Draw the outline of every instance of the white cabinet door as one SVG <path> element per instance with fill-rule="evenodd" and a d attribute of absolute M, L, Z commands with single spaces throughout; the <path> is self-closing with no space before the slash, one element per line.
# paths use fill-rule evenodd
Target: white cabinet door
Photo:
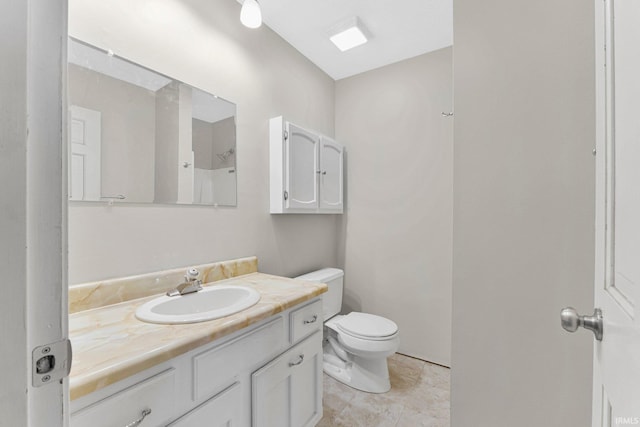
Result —
<path fill-rule="evenodd" d="M 322 418 L 322 361 L 321 332 L 320 330 L 252 375 L 252 406 L 253 427 L 312 427 Z"/>
<path fill-rule="evenodd" d="M 344 147 L 331 139 L 323 136 L 320 143 L 320 209 L 334 211 L 342 213 L 343 209 L 343 159 Z"/>
<path fill-rule="evenodd" d="M 318 205 L 318 169 L 319 165 L 318 152 L 319 137 L 314 134 L 292 124 L 288 123 L 287 135 L 285 143 L 285 164 L 286 171 L 285 192 L 285 208 L 317 210 Z"/>
<path fill-rule="evenodd" d="M 241 384 L 236 383 L 216 395 L 169 425 L 168 427 L 218 427 L 241 426 L 243 413 L 247 411 L 249 407 L 248 403 L 243 400 Z"/>

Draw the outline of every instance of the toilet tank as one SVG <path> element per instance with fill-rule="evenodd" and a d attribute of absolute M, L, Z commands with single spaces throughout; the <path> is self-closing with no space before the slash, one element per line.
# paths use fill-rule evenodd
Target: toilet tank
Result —
<path fill-rule="evenodd" d="M 341 312 L 343 289 L 343 281 L 344 273 L 341 269 L 333 268 L 326 268 L 315 271 L 296 277 L 298 279 L 315 282 L 327 283 L 328 287 L 328 291 L 321 295 L 323 303 L 323 322 Z"/>

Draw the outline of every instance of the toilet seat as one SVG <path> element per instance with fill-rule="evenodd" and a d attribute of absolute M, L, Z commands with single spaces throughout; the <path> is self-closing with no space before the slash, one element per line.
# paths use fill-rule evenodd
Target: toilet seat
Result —
<path fill-rule="evenodd" d="M 336 322 L 335 326 L 340 332 L 356 338 L 364 340 L 383 341 L 392 339 L 397 335 L 398 329 L 397 325 L 392 321 L 383 317 L 371 314 L 358 312 L 352 312 L 347 315 L 343 316 Z"/>
<path fill-rule="evenodd" d="M 362 359 L 372 360 L 377 359 L 383 360 L 386 367 L 386 357 L 395 352 L 399 346 L 399 333 L 397 325 L 390 320 L 383 317 L 365 313 L 353 312 L 347 315 L 341 315 L 335 316 L 325 322 L 325 326 L 336 334 L 335 338 L 338 342 L 347 352 L 357 356 Z"/>

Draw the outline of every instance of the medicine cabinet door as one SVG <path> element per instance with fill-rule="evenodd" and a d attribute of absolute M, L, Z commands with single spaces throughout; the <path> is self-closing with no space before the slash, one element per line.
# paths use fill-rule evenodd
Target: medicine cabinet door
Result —
<path fill-rule="evenodd" d="M 316 210 L 318 206 L 318 184 L 319 166 L 318 151 L 319 140 L 318 136 L 288 122 L 285 146 L 286 173 L 285 192 L 285 206 L 289 209 L 303 209 Z"/>
<path fill-rule="evenodd" d="M 334 211 L 341 214 L 343 210 L 343 165 L 344 147 L 331 139 L 323 136 L 320 143 L 320 209 L 324 211 Z"/>

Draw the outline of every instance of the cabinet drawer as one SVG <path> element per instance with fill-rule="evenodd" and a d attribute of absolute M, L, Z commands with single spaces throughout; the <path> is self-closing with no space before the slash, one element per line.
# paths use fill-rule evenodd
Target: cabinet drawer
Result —
<path fill-rule="evenodd" d="M 321 328 L 323 323 L 322 306 L 322 301 L 318 300 L 297 310 L 291 312 L 290 317 L 290 342 L 293 344 L 317 330 Z"/>
<path fill-rule="evenodd" d="M 95 403 L 71 415 L 70 426 L 75 427 L 124 427 L 141 418 L 144 410 L 150 409 L 151 411 L 140 424 L 141 427 L 162 425 L 174 415 L 174 407 L 175 369 L 171 368 Z"/>
<path fill-rule="evenodd" d="M 286 346 L 285 330 L 283 317 L 279 316 L 275 319 L 251 332 L 225 344 L 194 356 L 193 361 L 194 372 L 193 383 L 193 394 L 194 400 L 198 401 L 208 397 L 219 391 L 224 387 L 238 380 L 238 374 L 263 363 L 281 352 Z"/>
<path fill-rule="evenodd" d="M 242 424 L 241 420 L 243 413 L 249 410 L 248 404 L 245 405 L 242 397 L 240 383 L 235 383 L 169 425 L 168 427 L 222 427 L 233 426 Z"/>

